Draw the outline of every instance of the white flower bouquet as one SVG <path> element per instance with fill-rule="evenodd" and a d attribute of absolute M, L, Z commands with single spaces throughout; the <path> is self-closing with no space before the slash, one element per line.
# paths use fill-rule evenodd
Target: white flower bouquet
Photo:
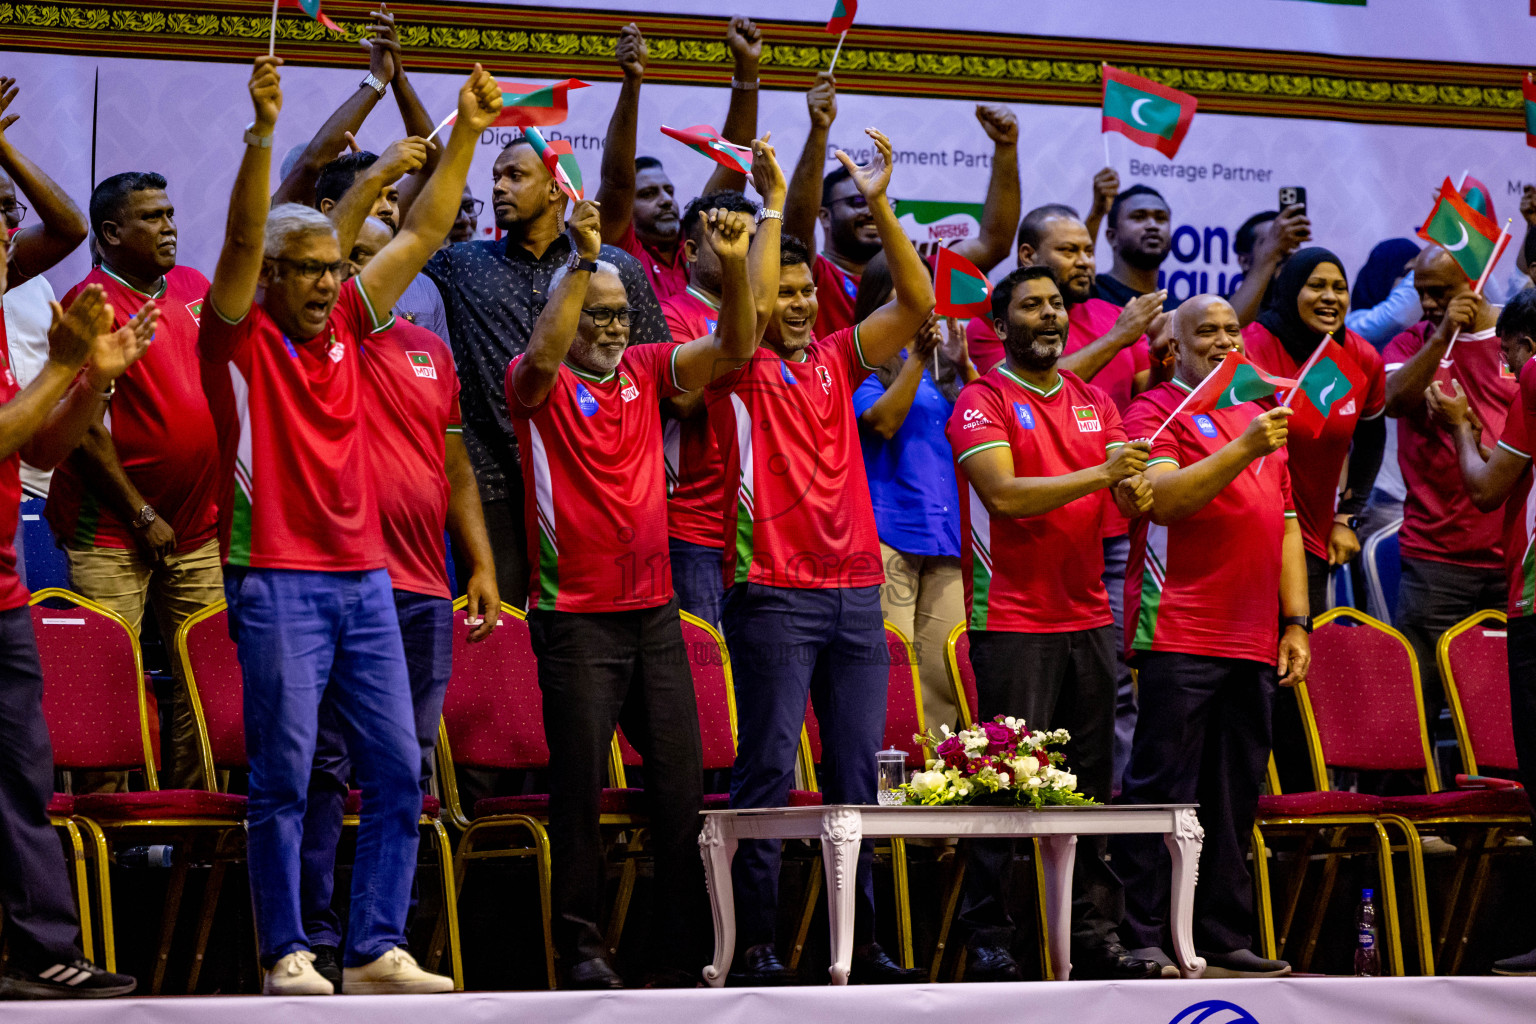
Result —
<path fill-rule="evenodd" d="M 1000 716 L 990 722 L 979 723 L 973 728 L 954 733 L 942 725 L 940 737 L 918 736 L 913 738 L 934 748 L 936 757 L 928 762 L 927 770 L 917 773 L 899 789 L 904 805 L 950 805 L 1033 806 L 1088 805 L 1096 802 L 1076 792 L 1077 777 L 1063 768 L 1064 754 L 1049 748 L 1058 748 L 1070 739 L 1067 730 L 1029 732 L 1023 719 Z"/>

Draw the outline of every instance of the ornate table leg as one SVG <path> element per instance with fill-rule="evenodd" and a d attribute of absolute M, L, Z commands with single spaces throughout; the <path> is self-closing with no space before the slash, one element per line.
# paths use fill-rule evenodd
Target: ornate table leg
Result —
<path fill-rule="evenodd" d="M 822 820 L 822 850 L 828 896 L 828 910 L 832 963 L 829 971 L 833 985 L 847 985 L 851 966 L 857 886 L 857 863 L 862 831 L 862 819 L 859 810 L 849 807 L 838 807 L 824 812 Z"/>
<path fill-rule="evenodd" d="M 1172 879 L 1170 901 L 1170 923 L 1173 945 L 1173 954 L 1183 978 L 1200 978 L 1205 971 L 1206 961 L 1196 955 L 1192 935 L 1194 897 L 1204 833 L 1194 809 L 1184 809 L 1176 812 L 1173 831 L 1163 837 L 1172 861 Z"/>
<path fill-rule="evenodd" d="M 702 970 L 704 979 L 711 987 L 723 987 L 733 956 L 736 933 L 731 867 L 738 843 L 733 831 L 728 835 L 719 815 L 705 815 L 699 843 L 711 906 L 715 935 L 715 953 L 713 962 Z"/>
<path fill-rule="evenodd" d="M 1073 835 L 1038 836 L 1043 863 L 1046 891 L 1046 915 L 1049 929 L 1050 953 L 1054 978 L 1059 981 L 1069 980 L 1071 973 L 1070 953 L 1072 888 L 1075 853 L 1078 837 Z"/>

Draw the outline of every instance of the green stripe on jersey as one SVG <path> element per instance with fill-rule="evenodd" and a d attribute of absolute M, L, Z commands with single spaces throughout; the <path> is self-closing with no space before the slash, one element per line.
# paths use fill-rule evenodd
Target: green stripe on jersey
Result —
<path fill-rule="evenodd" d="M 992 555 L 990 549 L 990 514 L 973 486 L 967 484 L 968 499 L 970 511 L 970 537 L 972 550 L 970 628 L 980 630 L 986 630 L 990 609 L 990 586 L 992 579 Z"/>
<path fill-rule="evenodd" d="M 229 551 L 226 561 L 233 564 L 249 567 L 250 563 L 252 536 L 252 506 L 250 500 L 242 489 L 237 486 L 234 492 L 231 533 Z"/>
<path fill-rule="evenodd" d="M 1153 646 L 1161 599 L 1166 578 L 1167 527 L 1149 523 L 1143 566 L 1142 583 L 1136 633 L 1133 638 L 1132 647 L 1139 650 L 1151 650 Z"/>
<path fill-rule="evenodd" d="M 747 581 L 751 570 L 753 557 L 753 538 L 754 522 L 752 510 L 744 499 L 738 498 L 735 538 L 735 564 L 732 582 L 742 583 Z"/>
<path fill-rule="evenodd" d="M 556 610 L 559 593 L 558 556 L 555 546 L 541 523 L 539 529 L 539 592 L 535 606 L 541 610 L 552 611 Z"/>
<path fill-rule="evenodd" d="M 94 494 L 87 491 L 82 497 L 73 538 L 74 543 L 83 546 L 94 546 L 100 522 L 101 507 Z"/>

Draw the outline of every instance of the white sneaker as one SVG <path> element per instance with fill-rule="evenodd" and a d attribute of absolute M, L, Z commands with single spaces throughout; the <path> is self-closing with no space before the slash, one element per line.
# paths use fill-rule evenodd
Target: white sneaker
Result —
<path fill-rule="evenodd" d="M 411 994 L 452 992 L 455 984 L 451 978 L 431 973 L 421 969 L 408 951 L 398 945 L 374 961 L 360 967 L 346 967 L 343 973 L 343 991 L 347 994 Z"/>
<path fill-rule="evenodd" d="M 1422 835 L 1420 838 L 1422 855 L 1426 857 L 1452 856 L 1458 852 L 1457 847 L 1441 837 L 1432 835 Z"/>
<path fill-rule="evenodd" d="M 263 995 L 334 995 L 334 986 L 314 969 L 315 954 L 308 950 L 298 950 L 281 958 L 273 968 L 267 972 L 263 985 Z"/>

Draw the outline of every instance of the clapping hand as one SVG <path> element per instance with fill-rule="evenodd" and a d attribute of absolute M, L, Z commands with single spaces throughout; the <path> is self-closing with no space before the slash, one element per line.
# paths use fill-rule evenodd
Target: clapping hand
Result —
<path fill-rule="evenodd" d="M 151 342 L 160 313 L 155 301 L 149 300 L 143 305 L 129 322 L 115 331 L 102 331 L 96 335 L 92 343 L 87 371 L 88 383 L 98 390 L 103 390 L 145 354 Z M 106 304 L 105 309 L 107 326 L 111 323 L 112 307 Z"/>

